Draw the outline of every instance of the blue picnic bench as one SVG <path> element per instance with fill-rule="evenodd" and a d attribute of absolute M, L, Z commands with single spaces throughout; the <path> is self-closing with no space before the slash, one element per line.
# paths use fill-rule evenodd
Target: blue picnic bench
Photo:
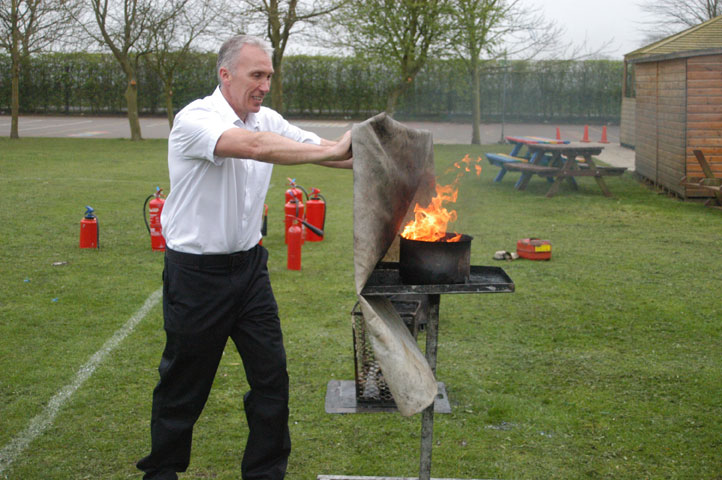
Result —
<path fill-rule="evenodd" d="M 568 144 L 569 141 L 551 139 L 533 136 L 519 137 L 507 136 L 506 140 L 515 146 L 509 154 L 503 153 L 486 153 L 485 155 L 490 164 L 501 168 L 493 182 L 500 182 L 509 170 L 517 171 L 525 169 L 530 167 L 519 167 L 517 165 L 533 163 L 540 166 L 547 166 L 552 159 L 551 155 L 545 155 L 541 158 L 533 162 L 529 153 L 525 155 L 520 155 L 522 147 L 532 144 Z M 520 176 L 516 186 L 519 186 L 522 179 Z M 547 177 L 548 181 L 553 181 L 552 177 Z"/>
<path fill-rule="evenodd" d="M 507 171 L 506 165 L 513 163 L 528 163 L 529 159 L 509 154 L 501 153 L 486 153 L 485 155 L 490 164 L 501 168 L 494 180 L 494 182 L 498 182 L 502 180 Z"/>

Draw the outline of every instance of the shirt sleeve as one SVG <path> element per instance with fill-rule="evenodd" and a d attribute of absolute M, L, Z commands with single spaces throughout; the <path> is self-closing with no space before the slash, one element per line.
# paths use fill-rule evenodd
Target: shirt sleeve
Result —
<path fill-rule="evenodd" d="M 169 145 L 173 145 L 175 150 L 185 159 L 204 159 L 216 164 L 222 163 L 223 157 L 214 156 L 215 146 L 222 133 L 235 126 L 231 123 L 222 120 L 219 114 L 208 109 L 195 107 L 191 105 L 177 116 L 169 138 Z"/>
<path fill-rule="evenodd" d="M 317 145 L 321 144 L 321 139 L 317 134 L 302 129 L 292 124 L 285 119 L 278 113 L 270 109 L 264 109 L 267 116 L 269 126 L 269 130 L 298 142 L 305 143 L 309 143 Z"/>

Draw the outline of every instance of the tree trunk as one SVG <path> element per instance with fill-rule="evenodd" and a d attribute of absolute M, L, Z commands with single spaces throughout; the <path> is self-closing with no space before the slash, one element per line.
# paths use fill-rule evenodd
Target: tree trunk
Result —
<path fill-rule="evenodd" d="M 271 79 L 271 108 L 279 113 L 283 114 L 283 99 L 282 76 L 282 62 L 276 60 L 276 55 L 274 51 L 273 60 L 274 73 Z"/>
<path fill-rule="evenodd" d="M 480 131 L 481 115 L 481 108 L 480 101 L 481 103 L 480 86 L 480 74 L 477 62 L 472 58 L 472 100 L 473 104 L 472 113 L 472 135 L 471 144 L 476 145 L 480 145 L 481 143 Z"/>
<path fill-rule="evenodd" d="M 13 0 L 11 4 L 11 97 L 11 126 L 10 139 L 19 139 L 19 82 L 20 62 L 18 21 L 18 2 Z"/>
<path fill-rule="evenodd" d="M 271 79 L 271 85 L 270 89 L 271 99 L 271 108 L 283 115 L 282 61 L 286 44 L 290 30 L 290 26 L 283 27 L 281 16 L 283 14 L 279 10 L 279 0 L 272 0 L 269 2 L 265 2 L 268 16 L 267 30 L 272 49 L 271 59 L 274 73 Z M 295 1 L 288 5 L 290 15 L 292 10 L 295 15 Z"/>
<path fill-rule="evenodd" d="M 138 94 L 137 93 L 137 83 L 134 77 L 130 77 L 126 90 L 125 95 L 127 107 L 127 111 L 132 142 L 142 140 L 137 101 Z"/>
<path fill-rule="evenodd" d="M 173 101 L 172 82 L 170 81 L 165 84 L 166 109 L 167 111 L 167 116 L 170 128 L 172 129 L 173 125 L 174 117 Z"/>
<path fill-rule="evenodd" d="M 392 88 L 387 97 L 386 113 L 392 117 L 396 110 L 397 103 L 400 98 L 412 84 L 421 67 L 420 64 L 416 64 L 419 66 L 410 68 L 406 64 L 402 68 L 401 76 L 398 81 Z"/>
<path fill-rule="evenodd" d="M 11 126 L 10 139 L 19 139 L 19 66 L 20 62 L 16 55 L 13 55 L 11 70 L 12 70 L 11 83 Z"/>
<path fill-rule="evenodd" d="M 387 99 L 386 110 L 386 114 L 392 117 L 395 113 L 398 100 L 402 94 L 405 89 L 405 85 L 396 85 L 389 93 Z"/>

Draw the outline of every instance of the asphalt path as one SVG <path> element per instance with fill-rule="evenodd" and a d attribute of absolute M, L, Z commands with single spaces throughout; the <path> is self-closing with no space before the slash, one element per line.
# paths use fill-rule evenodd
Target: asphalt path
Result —
<path fill-rule="evenodd" d="M 127 118 L 120 116 L 33 116 L 20 116 L 19 123 L 19 137 L 130 138 L 130 130 Z M 482 124 L 480 131 L 482 144 L 500 143 L 504 136 L 541 136 L 554 138 L 558 127 L 562 138 L 572 140 L 582 140 L 585 125 L 558 124 L 494 124 Z M 472 131 L 471 124 L 443 122 L 401 122 L 410 127 L 430 131 L 436 144 L 470 144 Z M 599 158 L 610 165 L 634 169 L 634 151 L 620 146 L 619 141 L 619 126 L 611 125 L 606 128 L 608 142 Z M 294 124 L 328 139 L 336 139 L 353 126 L 353 121 L 334 120 L 288 119 Z M 145 117 L 140 119 L 142 137 L 148 139 L 168 138 L 169 130 L 168 120 L 164 117 Z M 0 115 L 0 135 L 9 136 L 11 120 L 9 115 Z M 597 125 L 589 125 L 589 137 L 591 141 L 596 142 L 602 139 L 602 127 Z"/>

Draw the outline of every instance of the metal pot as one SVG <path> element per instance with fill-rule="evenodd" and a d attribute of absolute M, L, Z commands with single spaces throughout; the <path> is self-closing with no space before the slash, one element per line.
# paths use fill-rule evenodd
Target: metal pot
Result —
<path fill-rule="evenodd" d="M 470 247 L 473 237 L 463 234 L 458 242 L 447 242 L 448 238 L 453 238 L 457 234 L 447 233 L 445 238 L 434 242 L 430 242 L 400 238 L 399 271 L 402 282 L 409 285 L 428 285 L 466 283 L 470 275 Z"/>

